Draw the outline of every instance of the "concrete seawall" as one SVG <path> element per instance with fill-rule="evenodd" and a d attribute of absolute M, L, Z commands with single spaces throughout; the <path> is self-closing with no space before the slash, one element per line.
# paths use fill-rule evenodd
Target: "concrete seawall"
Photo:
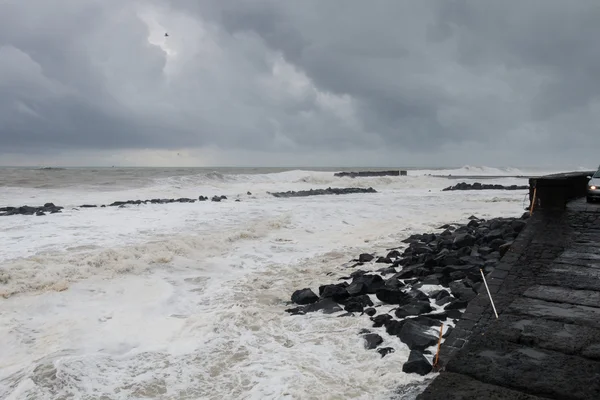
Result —
<path fill-rule="evenodd" d="M 600 399 L 600 205 L 589 205 L 581 197 L 585 192 L 587 172 L 536 178 L 531 180 L 531 199 L 534 204 L 534 212 L 528 223 L 496 269 L 487 279 L 499 316 L 496 320 L 485 290 L 471 301 L 456 328 L 444 343 L 440 354 L 441 372 L 418 399 L 422 400 L 437 399 Z"/>

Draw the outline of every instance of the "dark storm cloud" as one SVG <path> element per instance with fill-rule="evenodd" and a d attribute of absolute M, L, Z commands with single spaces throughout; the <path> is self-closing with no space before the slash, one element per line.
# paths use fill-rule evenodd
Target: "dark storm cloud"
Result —
<path fill-rule="evenodd" d="M 296 152 L 352 150 L 366 148 L 437 154 L 443 159 L 447 147 L 465 145 L 491 149 L 497 163 L 503 163 L 502 151 L 511 152 L 511 162 L 530 153 L 524 146 L 533 146 L 552 156 L 560 150 L 571 159 L 594 158 L 589 146 L 599 145 L 600 48 L 594 44 L 600 33 L 600 2 L 583 0 L 575 2 L 545 0 L 515 1 L 311 1 L 239 0 L 201 1 L 183 0 L 138 2 L 109 0 L 58 0 L 51 3 L 41 0 L 8 0 L 0 4 L 0 137 L 5 151 L 26 153 L 36 148 L 81 149 L 190 148 L 217 145 L 221 148 Z"/>

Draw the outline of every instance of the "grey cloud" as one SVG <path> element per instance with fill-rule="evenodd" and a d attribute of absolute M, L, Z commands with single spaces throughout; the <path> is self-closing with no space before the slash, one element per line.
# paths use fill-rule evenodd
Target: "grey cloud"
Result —
<path fill-rule="evenodd" d="M 85 0 L 30 1 L 4 0 L 0 10 L 0 152 L 33 153 L 41 149 L 172 149 L 216 146 L 225 149 L 271 152 L 355 151 L 385 149 L 449 160 L 448 146 L 466 146 L 464 163 L 469 163 L 469 149 L 487 150 L 498 164 L 504 160 L 528 159 L 528 151 L 520 148 L 522 143 L 543 148 L 550 160 L 562 151 L 574 160 L 595 159 L 589 147 L 600 144 L 596 112 L 598 108 L 600 53 L 594 39 L 600 34 L 600 8 L 595 1 L 516 1 L 488 2 L 460 0 L 404 1 L 328 1 L 222 0 L 218 1 L 156 0 L 146 2 Z M 168 39 L 163 38 L 161 28 L 171 33 Z M 567 139 L 569 134 L 586 144 Z"/>

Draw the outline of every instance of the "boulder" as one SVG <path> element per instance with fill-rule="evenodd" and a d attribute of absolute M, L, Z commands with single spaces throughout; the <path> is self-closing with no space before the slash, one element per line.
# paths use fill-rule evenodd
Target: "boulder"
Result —
<path fill-rule="evenodd" d="M 368 334 L 363 335 L 363 337 L 365 341 L 365 348 L 368 349 L 374 349 L 378 346 L 383 343 L 383 339 L 380 335 L 372 333 L 368 333 Z"/>
<path fill-rule="evenodd" d="M 317 302 L 302 307 L 298 307 L 290 309 L 284 310 L 294 315 L 301 315 L 310 312 L 322 311 L 325 314 L 331 314 L 337 312 L 342 311 L 342 308 L 335 302 L 331 299 L 327 298 L 325 299 L 321 299 Z"/>
<path fill-rule="evenodd" d="M 366 253 L 362 253 L 364 254 L 360 254 L 358 260 L 359 262 L 363 262 L 363 263 L 372 261 L 374 258 L 374 256 L 370 254 Z"/>
<path fill-rule="evenodd" d="M 363 283 L 366 287 L 367 293 L 372 294 L 376 293 L 376 291 L 384 287 L 385 283 L 384 279 L 380 275 L 370 274 L 364 274 L 359 276 L 358 276 L 353 279 L 352 283 Z"/>
<path fill-rule="evenodd" d="M 457 282 L 452 282 L 448 285 L 453 296 L 460 300 L 468 302 L 469 301 L 476 297 L 477 293 L 474 292 L 473 289 L 465 285 L 464 282 L 456 281 Z"/>
<path fill-rule="evenodd" d="M 350 296 L 346 288 L 347 285 L 342 284 L 334 284 L 324 285 L 319 287 L 319 294 L 321 298 L 331 298 L 338 302 L 347 298 Z"/>
<path fill-rule="evenodd" d="M 456 236 L 453 241 L 453 244 L 455 248 L 460 248 L 468 246 L 473 246 L 476 242 L 476 238 L 473 236 L 467 233 L 461 233 Z"/>
<path fill-rule="evenodd" d="M 392 348 L 390 347 L 385 347 L 377 349 L 377 352 L 382 355 L 381 356 L 382 358 L 386 356 L 386 355 L 394 352 L 396 351 Z"/>
<path fill-rule="evenodd" d="M 368 308 L 364 309 L 364 313 L 369 316 L 373 317 L 376 313 L 377 312 L 375 308 L 369 307 L 371 308 Z"/>
<path fill-rule="evenodd" d="M 435 345 L 439 341 L 437 337 L 429 333 L 429 326 L 425 326 L 411 320 L 406 320 L 401 329 L 398 335 L 401 341 L 407 345 L 409 349 L 422 351 L 431 346 Z"/>
<path fill-rule="evenodd" d="M 305 305 L 314 303 L 318 301 L 319 297 L 309 288 L 297 290 L 291 296 L 292 303 L 293 302 L 300 305 Z"/>
<path fill-rule="evenodd" d="M 377 328 L 386 325 L 388 322 L 393 320 L 392 316 L 388 314 L 381 314 L 371 318 L 371 321 L 373 321 L 373 327 Z"/>
<path fill-rule="evenodd" d="M 392 304 L 405 304 L 410 301 L 410 297 L 406 294 L 399 290 L 389 289 L 387 288 L 383 288 L 376 291 L 376 297 L 381 301 L 385 303 Z"/>
<path fill-rule="evenodd" d="M 428 313 L 432 311 L 432 307 L 430 306 L 429 302 L 417 301 L 413 301 L 408 304 L 403 305 L 397 308 L 395 312 L 396 317 L 400 318 L 404 318 L 410 316 L 423 314 Z"/>
<path fill-rule="evenodd" d="M 432 366 L 428 359 L 424 356 L 422 352 L 415 350 L 411 350 L 408 360 L 403 364 L 402 371 L 406 373 L 414 373 L 418 374 L 422 376 L 426 375 L 432 371 Z"/>

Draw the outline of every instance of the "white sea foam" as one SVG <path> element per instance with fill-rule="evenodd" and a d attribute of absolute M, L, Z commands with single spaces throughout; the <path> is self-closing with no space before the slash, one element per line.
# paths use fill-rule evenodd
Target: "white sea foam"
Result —
<path fill-rule="evenodd" d="M 141 198 L 225 194 L 243 201 L 235 202 L 153 205 L 75 210 L 43 217 L 19 216 L 0 218 L 0 292 L 8 297 L 0 302 L 0 399 L 130 398 L 187 399 L 280 399 L 387 398 L 398 385 L 424 381 L 421 377 L 403 374 L 402 367 L 409 351 L 397 338 L 388 336 L 383 328 L 374 328 L 396 352 L 383 358 L 376 352 L 364 350 L 358 330 L 371 327 L 367 317 L 341 318 L 320 314 L 293 317 L 284 312 L 293 290 L 333 282 L 350 272 L 340 266 L 362 251 L 382 253 L 412 233 L 431 231 L 445 222 L 461 222 L 473 214 L 485 218 L 521 214 L 525 191 L 440 192 L 443 187 L 456 183 L 445 178 L 421 177 L 333 178 L 330 172 L 294 171 L 259 175 L 191 176 L 155 179 L 153 184 L 104 192 L 82 186 L 59 189 L 0 188 L 3 204 L 36 204 L 50 201 L 66 206 Z M 350 185 L 375 187 L 379 193 L 282 199 L 269 196 L 267 192 Z"/>

